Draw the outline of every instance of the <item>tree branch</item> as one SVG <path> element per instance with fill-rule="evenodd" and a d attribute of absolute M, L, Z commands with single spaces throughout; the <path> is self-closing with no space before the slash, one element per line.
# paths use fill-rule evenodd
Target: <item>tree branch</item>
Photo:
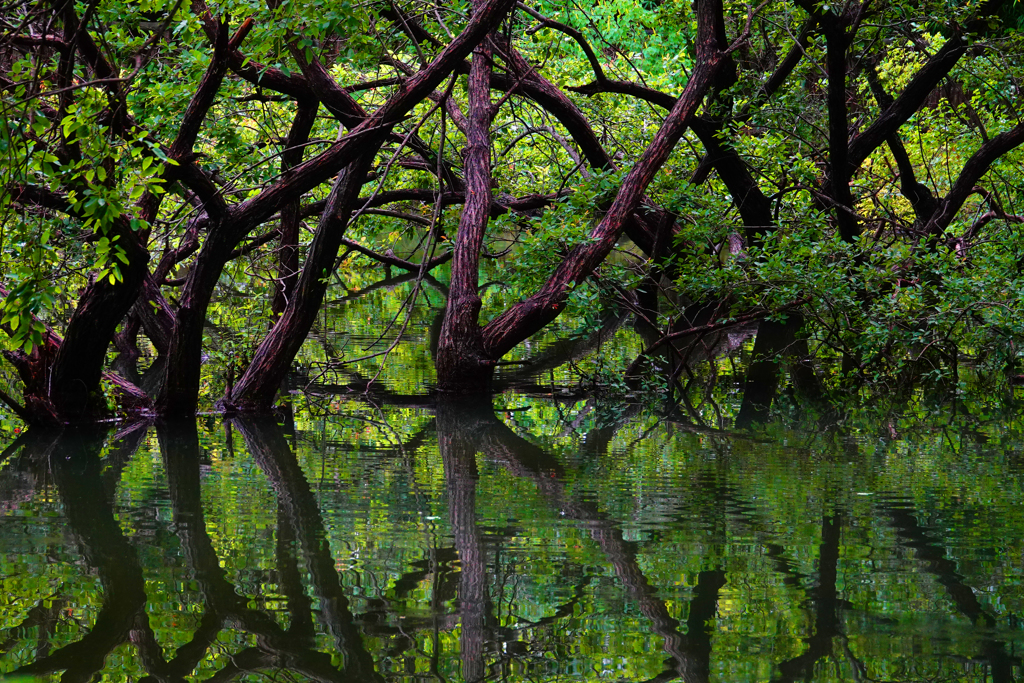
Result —
<path fill-rule="evenodd" d="M 1024 123 L 1020 123 L 1012 129 L 994 137 L 980 147 L 965 164 L 946 197 L 940 201 L 934 213 L 925 226 L 925 231 L 934 238 L 939 236 L 949 225 L 968 197 L 973 193 L 975 185 L 988 170 L 992 163 L 1005 154 L 1024 143 Z"/>

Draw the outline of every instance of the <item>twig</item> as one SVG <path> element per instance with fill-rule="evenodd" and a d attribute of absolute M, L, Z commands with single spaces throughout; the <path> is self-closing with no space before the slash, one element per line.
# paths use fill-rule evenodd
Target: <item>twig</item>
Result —
<path fill-rule="evenodd" d="M 658 341 L 641 351 L 626 371 L 626 375 L 633 374 L 642 359 L 668 342 L 684 337 L 714 331 L 764 318 L 770 315 L 797 307 L 809 302 L 811 297 L 803 297 L 771 311 L 762 311 L 749 313 L 734 317 L 725 321 L 693 327 L 666 335 Z"/>

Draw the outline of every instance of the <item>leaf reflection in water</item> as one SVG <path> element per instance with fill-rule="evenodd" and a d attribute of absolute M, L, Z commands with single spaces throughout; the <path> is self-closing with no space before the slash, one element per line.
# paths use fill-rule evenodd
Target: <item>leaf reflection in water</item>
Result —
<path fill-rule="evenodd" d="M 287 429 L 271 418 L 130 425 L 114 434 L 95 429 L 25 435 L 5 450 L 2 469 L 0 670 L 6 680 L 264 680 L 354 681 L 615 680 L 704 682 L 718 680 L 1014 680 L 1020 676 L 1023 532 L 1018 470 L 1008 459 L 974 457 L 918 443 L 929 470 L 900 466 L 877 449 L 845 440 L 819 452 L 707 431 L 695 435 L 635 408 L 609 411 L 591 403 L 561 406 L 535 401 L 514 412 L 496 411 L 486 402 L 438 402 L 362 408 L 321 420 L 299 415 Z"/>

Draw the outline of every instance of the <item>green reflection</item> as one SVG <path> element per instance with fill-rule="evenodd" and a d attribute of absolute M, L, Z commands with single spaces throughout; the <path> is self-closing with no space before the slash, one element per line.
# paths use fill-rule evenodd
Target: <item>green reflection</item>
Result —
<path fill-rule="evenodd" d="M 422 397 L 420 407 L 344 405 L 340 414 L 316 417 L 301 412 L 283 427 L 271 419 L 138 424 L 114 433 L 83 431 L 54 436 L 27 435 L 7 449 L 0 473 L 0 670 L 11 680 L 272 680 L 753 681 L 927 680 L 1008 681 L 1020 677 L 1023 532 L 1020 467 L 982 442 L 913 436 L 893 442 L 792 432 L 770 442 L 696 427 L 673 417 L 588 401 L 560 404 L 518 397 L 496 410 L 485 403 L 433 403 Z"/>

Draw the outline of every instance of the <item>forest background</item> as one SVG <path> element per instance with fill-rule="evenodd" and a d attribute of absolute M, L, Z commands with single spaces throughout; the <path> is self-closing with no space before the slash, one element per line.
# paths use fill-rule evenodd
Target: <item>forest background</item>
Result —
<path fill-rule="evenodd" d="M 0 400 L 21 422 L 50 426 L 123 414 L 193 415 L 198 411 L 267 412 L 290 386 L 366 387 L 388 363 L 418 367 L 421 381 L 442 394 L 473 394 L 503 387 L 511 368 L 546 370 L 555 356 L 538 335 L 574 338 L 580 350 L 568 353 L 574 382 L 617 394 L 651 393 L 691 407 L 738 354 L 745 379 L 743 416 L 766 416 L 783 371 L 794 389 L 817 401 L 898 391 L 924 382 L 953 391 L 1016 379 L 1022 326 L 1021 92 L 1023 3 L 1012 1 L 681 2 L 523 3 L 269 2 L 54 2 L 7 4 L 0 15 L 2 328 L 6 334 Z M 357 309 L 338 306 L 379 283 L 391 293 Z M 400 346 L 404 334 L 429 326 L 428 350 Z"/>

